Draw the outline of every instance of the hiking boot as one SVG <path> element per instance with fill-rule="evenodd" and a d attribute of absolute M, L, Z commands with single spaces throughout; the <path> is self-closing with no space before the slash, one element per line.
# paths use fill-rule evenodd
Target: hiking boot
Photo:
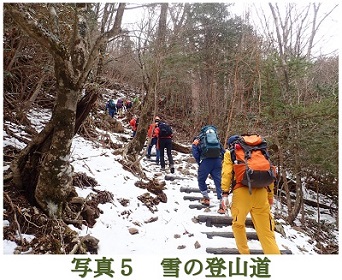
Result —
<path fill-rule="evenodd" d="M 174 167 L 171 167 L 170 170 L 171 173 L 174 173 L 175 171 Z"/>
<path fill-rule="evenodd" d="M 208 206 L 210 206 L 210 199 L 205 197 L 201 198 L 199 202 L 203 205 Z"/>
<path fill-rule="evenodd" d="M 220 214 L 225 214 L 226 212 L 226 207 L 223 201 L 221 199 L 220 203 L 219 208 L 217 212 Z"/>
<path fill-rule="evenodd" d="M 217 212 L 217 213 L 221 214 L 225 214 L 226 212 L 226 210 L 225 209 L 221 207 L 221 204 Z"/>

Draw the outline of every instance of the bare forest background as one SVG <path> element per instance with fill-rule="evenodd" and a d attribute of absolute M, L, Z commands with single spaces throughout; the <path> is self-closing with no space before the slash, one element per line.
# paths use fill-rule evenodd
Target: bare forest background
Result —
<path fill-rule="evenodd" d="M 316 35 L 324 22 L 338 7 L 322 10 L 325 4 L 311 3 L 300 7 L 295 4 L 277 3 L 266 6 L 272 18 L 265 18 L 259 10 L 262 32 L 248 22 L 248 18 L 231 14 L 232 3 L 160 3 L 134 5 L 126 3 L 9 3 L 3 5 L 3 92 L 4 120 L 30 127 L 27 112 L 35 106 L 52 109 L 52 117 L 41 132 L 31 131 L 32 139 L 22 151 L 12 150 L 10 171 L 4 179 L 7 186 L 24 190 L 30 203 L 37 205 L 51 218 L 63 218 L 66 204 L 75 194 L 73 190 L 73 173 L 69 160 L 72 139 L 76 133 L 96 138 L 95 125 L 107 123 L 117 129 L 115 120 L 109 120 L 99 111 L 104 109 L 106 89 L 130 87 L 141 102 L 133 110 L 140 117 L 136 137 L 119 149 L 130 169 L 144 177 L 139 165 L 140 154 L 145 144 L 147 129 L 155 114 L 172 124 L 175 131 L 174 142 L 189 146 L 201 126 L 211 124 L 217 126 L 222 143 L 232 134 L 256 132 L 266 137 L 274 162 L 279 168 L 278 192 L 284 192 L 284 202 L 288 209 L 288 222 L 292 223 L 303 208 L 303 186 L 330 196 L 338 203 L 338 54 L 315 55 L 313 50 L 318 39 Z M 125 13 L 138 15 L 134 25 L 124 24 Z"/>

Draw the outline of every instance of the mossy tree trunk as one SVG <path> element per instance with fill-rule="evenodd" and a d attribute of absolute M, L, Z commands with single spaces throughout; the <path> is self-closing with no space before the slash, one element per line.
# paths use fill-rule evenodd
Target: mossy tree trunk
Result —
<path fill-rule="evenodd" d="M 51 218 L 62 218 L 65 202 L 74 195 L 72 181 L 73 170 L 70 161 L 70 152 L 73 136 L 87 116 L 97 95 L 92 91 L 81 99 L 81 93 L 90 72 L 96 61 L 99 50 L 105 40 L 119 34 L 125 4 L 119 4 L 113 28 L 95 39 L 92 49 L 89 45 L 89 37 L 87 23 L 87 16 L 90 11 L 89 4 L 79 3 L 70 5 L 60 4 L 50 7 L 48 11 L 51 17 L 56 17 L 55 23 L 58 24 L 63 19 L 63 23 L 58 26 L 44 25 L 39 17 L 43 15 L 47 6 L 37 4 L 33 5 L 19 4 L 7 4 L 5 7 L 16 23 L 31 37 L 41 44 L 52 56 L 54 60 L 54 67 L 57 89 L 56 100 L 51 119 L 40 133 L 35 136 L 25 149 L 23 149 L 11 165 L 15 185 L 24 189 L 31 203 L 37 203 Z M 65 20 L 62 10 L 65 13 L 66 9 L 74 16 Z M 72 28 L 72 33 L 67 30 L 61 31 L 68 23 Z"/>
<path fill-rule="evenodd" d="M 52 117 L 50 121 L 52 124 L 53 129 L 51 133 L 51 140 L 49 148 L 42 159 L 35 193 L 35 197 L 39 205 L 48 212 L 50 217 L 60 217 L 63 209 L 63 205 L 73 189 L 72 182 L 72 175 L 73 171 L 69 161 L 71 144 L 75 129 L 76 111 L 78 97 L 80 92 L 80 88 L 74 87 L 70 80 L 69 74 L 64 71 L 62 60 L 59 66 L 56 62 L 56 73 L 58 89 L 56 103 Z"/>

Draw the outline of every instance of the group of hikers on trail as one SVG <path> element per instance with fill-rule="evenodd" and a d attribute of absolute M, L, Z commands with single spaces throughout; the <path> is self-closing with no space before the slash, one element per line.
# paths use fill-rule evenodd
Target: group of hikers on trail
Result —
<path fill-rule="evenodd" d="M 148 134 L 149 143 L 148 144 L 147 154 L 147 158 L 151 158 L 151 153 L 153 146 L 155 146 L 156 154 L 156 162 L 157 166 L 160 162 L 161 170 L 164 171 L 165 169 L 165 159 L 164 154 L 166 149 L 170 171 L 171 173 L 175 172 L 173 159 L 172 152 L 172 144 L 173 132 L 171 126 L 165 122 L 160 119 L 160 117 L 156 116 L 154 122 L 149 125 Z"/>
<path fill-rule="evenodd" d="M 192 153 L 198 165 L 198 186 L 202 196 L 200 203 L 209 207 L 210 203 L 206 181 L 209 175 L 210 175 L 214 182 L 217 198 L 219 205 L 218 214 L 224 214 L 230 209 L 232 217 L 232 228 L 237 247 L 240 254 L 249 254 L 250 252 L 247 242 L 246 228 L 245 225 L 247 215 L 250 214 L 255 229 L 263 250 L 264 254 L 281 254 L 276 241 L 274 231 L 275 224 L 271 211 L 271 207 L 273 203 L 274 189 L 274 184 L 276 177 L 276 168 L 271 164 L 267 148 L 266 142 L 259 134 L 243 135 L 233 135 L 228 138 L 226 151 L 222 146 L 218 137 L 216 127 L 211 125 L 207 125 L 202 128 L 199 135 L 193 139 L 192 148 Z M 231 203 L 229 203 L 228 196 L 231 192 L 233 194 Z"/>
<path fill-rule="evenodd" d="M 106 113 L 108 110 L 108 113 L 113 119 L 115 115 L 118 115 L 119 118 L 122 118 L 125 111 L 129 111 L 133 106 L 133 104 L 135 101 L 136 100 L 130 101 L 132 100 L 120 98 L 116 101 L 112 98 L 107 101 L 105 109 Z"/>
<path fill-rule="evenodd" d="M 276 241 L 274 231 L 275 224 L 271 211 L 274 194 L 274 185 L 276 178 L 276 167 L 271 163 L 266 141 L 259 134 L 233 135 L 227 139 L 227 150 L 220 142 L 216 127 L 212 125 L 205 125 L 200 131 L 199 135 L 194 137 L 191 148 L 192 154 L 198 165 L 197 178 L 198 185 L 202 198 L 198 201 L 203 205 L 209 207 L 210 201 L 206 180 L 210 176 L 214 182 L 217 200 L 219 205 L 218 214 L 226 214 L 229 209 L 232 216 L 232 228 L 237 247 L 240 254 L 249 254 L 250 250 L 248 246 L 245 223 L 248 213 L 250 215 L 264 254 L 281 254 Z M 156 154 L 155 163 L 161 165 L 161 170 L 165 170 L 164 152 L 166 148 L 171 173 L 175 173 L 173 157 L 171 152 L 173 132 L 171 126 L 162 121 L 160 117 L 156 116 L 154 122 L 150 124 L 147 132 L 148 142 L 146 158 L 150 159 L 153 146 L 155 146 Z M 139 120 L 135 115 L 130 122 L 134 136 Z M 228 197 L 232 192 L 232 199 L 230 204 Z"/>
<path fill-rule="evenodd" d="M 168 158 L 169 167 L 171 174 L 175 172 L 173 159 L 172 152 L 172 142 L 173 132 L 171 126 L 160 119 L 159 115 L 154 118 L 154 122 L 149 125 L 147 133 L 148 138 L 147 151 L 146 157 L 150 160 L 151 156 L 152 148 L 155 147 L 156 155 L 155 163 L 158 165 L 160 164 L 162 171 L 165 171 L 165 165 L 166 165 L 164 156 L 165 150 Z M 134 116 L 129 123 L 132 129 L 132 136 L 134 137 L 136 133 L 139 120 L 138 116 Z"/>

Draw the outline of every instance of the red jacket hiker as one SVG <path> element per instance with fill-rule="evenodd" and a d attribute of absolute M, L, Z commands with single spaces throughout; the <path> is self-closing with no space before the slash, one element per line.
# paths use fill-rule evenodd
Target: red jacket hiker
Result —
<path fill-rule="evenodd" d="M 136 133 L 138 124 L 138 121 L 139 119 L 135 117 L 133 117 L 130 121 L 129 123 L 132 129 L 133 133 L 132 137 L 133 136 L 134 137 Z"/>

